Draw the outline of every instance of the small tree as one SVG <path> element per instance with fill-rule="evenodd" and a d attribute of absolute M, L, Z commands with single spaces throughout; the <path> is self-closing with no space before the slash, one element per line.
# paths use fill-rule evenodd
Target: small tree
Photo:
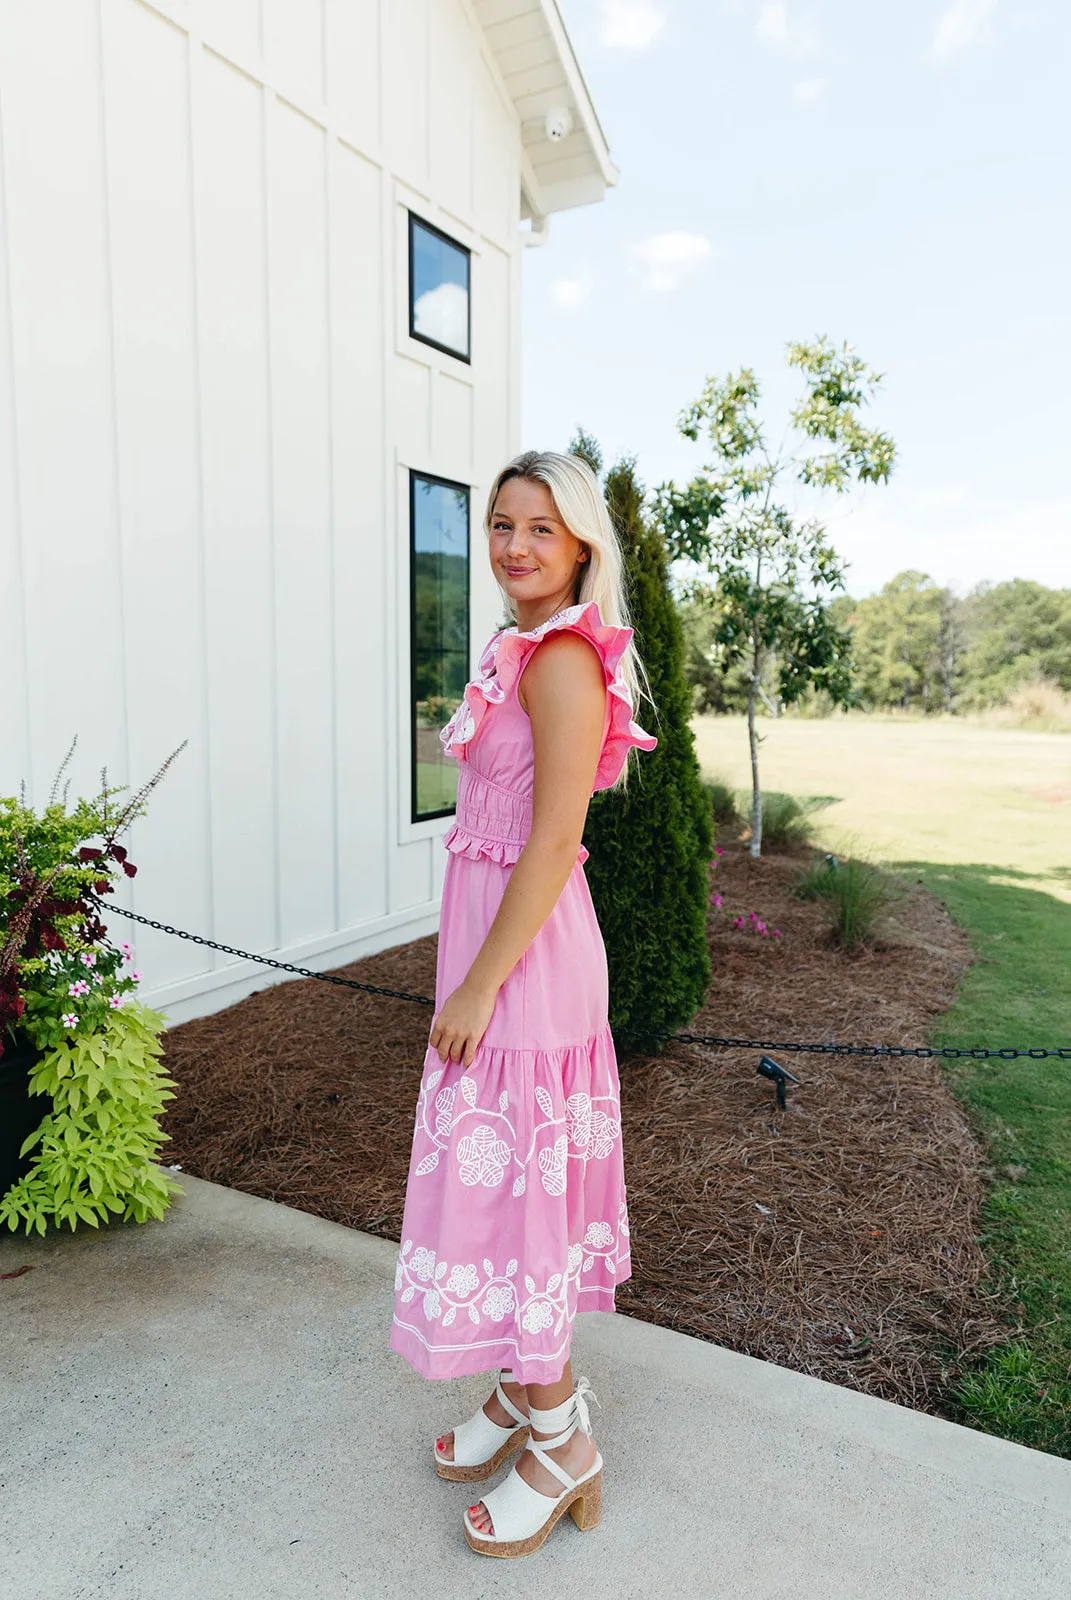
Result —
<path fill-rule="evenodd" d="M 703 1002 L 710 974 L 706 929 L 709 866 L 713 847 L 711 805 L 703 789 L 690 726 L 691 693 L 683 671 L 684 643 L 669 583 L 668 561 L 662 537 L 643 512 L 644 490 L 635 473 L 635 458 L 623 458 L 604 480 L 607 504 L 623 549 L 636 644 L 648 676 L 655 708 L 637 708 L 637 720 L 657 736 L 659 745 L 636 762 L 626 789 L 600 792 L 593 798 L 583 840 L 590 853 L 586 873 L 607 948 L 611 1023 L 616 1033 L 653 1045 L 653 1035 L 668 1033 L 690 1020 Z M 591 437 L 579 431 L 569 449 L 601 474 L 601 453 Z"/>
<path fill-rule="evenodd" d="M 887 482 L 896 452 L 890 436 L 863 428 L 857 413 L 881 380 L 846 345 L 839 352 L 825 339 L 788 345 L 788 364 L 805 372 L 806 392 L 790 414 L 790 427 L 803 434 L 808 452 L 770 455 L 757 415 L 760 387 L 750 368 L 707 382 L 699 398 L 678 417 L 678 430 L 693 442 L 705 430 L 713 457 L 686 487 L 664 482 L 656 491 L 658 518 L 671 556 L 696 562 L 701 575 L 689 586 L 693 598 L 704 598 L 716 612 L 715 639 L 725 668 L 746 663 L 748 679 L 747 715 L 752 776 L 751 855 L 761 854 L 762 806 L 756 714 L 763 691 L 763 671 L 773 657 L 779 701 L 785 706 L 799 700 L 811 685 L 836 704 L 848 704 L 852 696 L 850 639 L 829 614 L 829 599 L 844 584 L 841 564 L 821 522 L 799 517 L 778 499 L 782 480 L 791 476 L 807 487 L 845 492 L 854 481 Z"/>

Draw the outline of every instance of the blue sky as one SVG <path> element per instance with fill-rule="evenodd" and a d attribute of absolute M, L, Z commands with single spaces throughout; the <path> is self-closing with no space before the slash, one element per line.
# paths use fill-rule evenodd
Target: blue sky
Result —
<path fill-rule="evenodd" d="M 763 384 L 769 442 L 777 445 L 799 384 L 782 359 L 787 341 L 822 334 L 848 342 L 886 377 L 867 418 L 895 436 L 899 460 L 891 483 L 823 505 L 854 594 L 869 593 L 909 565 L 963 591 L 978 581 L 1020 576 L 1071 587 L 1071 491 L 1068 487 L 1071 197 L 1069 178 L 1071 10 L 1062 0 L 900 0 L 896 6 L 833 0 L 802 4 L 746 0 L 558 0 L 621 178 L 603 203 L 553 215 L 546 244 L 524 252 L 523 447 L 565 448 L 578 422 L 597 435 L 608 457 L 635 451 L 646 484 L 693 475 L 702 450 L 679 436 L 674 420 L 710 375 L 750 364 Z"/>

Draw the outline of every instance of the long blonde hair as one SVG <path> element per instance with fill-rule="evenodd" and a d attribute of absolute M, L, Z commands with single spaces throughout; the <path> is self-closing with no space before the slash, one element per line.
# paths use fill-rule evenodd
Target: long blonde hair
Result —
<path fill-rule="evenodd" d="M 571 533 L 588 549 L 589 559 L 581 567 L 574 603 L 595 601 L 603 622 L 613 626 L 631 626 L 621 548 L 599 481 L 589 465 L 579 456 L 557 452 L 529 450 L 517 456 L 500 471 L 490 488 L 483 526 L 489 536 L 496 500 L 503 483 L 514 477 L 544 484 L 550 491 L 556 511 Z M 642 701 L 652 702 L 647 676 L 633 640 L 621 658 L 621 671 L 630 692 L 636 717 Z M 516 618 L 514 603 L 504 594 L 508 612 Z M 619 781 L 625 780 L 628 762 Z"/>

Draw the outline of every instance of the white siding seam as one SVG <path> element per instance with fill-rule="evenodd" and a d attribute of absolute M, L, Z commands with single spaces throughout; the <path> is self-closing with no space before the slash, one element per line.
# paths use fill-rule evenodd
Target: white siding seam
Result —
<path fill-rule="evenodd" d="M 327 604 L 331 668 L 329 686 L 330 702 L 329 725 L 331 731 L 332 925 L 337 930 L 341 919 L 340 888 L 340 851 L 338 665 L 337 591 L 336 570 L 337 514 L 336 495 L 335 385 L 336 369 L 334 332 L 332 199 L 335 162 L 335 142 L 328 132 L 323 145 L 324 221 L 324 275 L 327 481 L 328 557 L 329 591 Z M 323 29 L 326 42 L 326 16 Z"/>
<path fill-rule="evenodd" d="M 279 612 L 275 504 L 275 470 L 272 338 L 270 176 L 269 146 L 274 92 L 265 84 L 260 96 L 262 257 L 264 304 L 264 348 L 266 421 L 265 462 L 267 485 L 266 509 L 271 621 L 270 634 L 269 693 L 272 757 L 272 834 L 274 842 L 272 869 L 274 926 L 273 949 L 282 943 L 280 796 L 280 761 L 278 671 L 278 640 Z"/>
<path fill-rule="evenodd" d="M 113 543 L 118 620 L 118 643 L 121 687 L 121 720 L 125 782 L 132 783 L 129 705 L 129 668 L 124 581 L 125 570 L 120 458 L 112 224 L 111 179 L 108 155 L 106 102 L 103 0 L 97 0 L 96 17 L 98 131 L 100 140 L 102 227 L 101 231 L 104 273 L 104 308 L 108 393 L 110 405 L 111 469 L 114 526 Z M 133 880 L 124 881 L 124 899 L 134 906 L 137 896 Z"/>
<path fill-rule="evenodd" d="M 336 138 L 377 166 L 386 166 L 382 138 L 382 122 L 379 131 L 379 148 L 371 151 L 358 131 L 338 126 L 338 116 L 323 99 L 314 99 L 298 85 L 288 85 L 269 72 L 263 51 L 263 13 L 260 9 L 261 48 L 259 58 L 253 59 L 240 50 L 236 50 L 231 42 L 215 42 L 203 33 L 199 35 L 201 47 L 263 88 L 270 88 L 294 110 L 324 128 L 334 127 Z M 194 37 L 189 8 L 181 6 L 174 0 L 137 0 L 140 4 Z M 326 22 L 323 30 L 326 50 Z M 382 118 L 382 95 L 379 112 Z"/>
<path fill-rule="evenodd" d="M 212 747 L 208 664 L 209 652 L 207 557 L 204 462 L 204 421 L 202 397 L 203 328 L 200 298 L 197 161 L 196 142 L 196 87 L 203 51 L 201 38 L 191 30 L 187 35 L 187 157 L 190 205 L 190 262 L 192 335 L 191 344 L 197 520 L 198 600 L 201 727 L 204 755 L 203 763 L 205 828 L 204 879 L 209 937 L 216 937 L 216 891 L 214 877 L 214 815 L 212 799 Z M 215 952 L 205 952 L 212 971 L 219 966 L 219 958 Z"/>
<path fill-rule="evenodd" d="M 380 412 L 383 446 L 382 457 L 383 487 L 382 500 L 384 529 L 388 543 L 383 564 L 385 585 L 389 593 L 385 596 L 383 649 L 385 660 L 392 660 L 392 643 L 389 636 L 390 538 L 394 493 L 392 480 L 396 478 L 396 466 L 387 441 L 392 437 L 387 409 L 389 385 L 388 364 L 392 359 L 393 335 L 384 326 L 386 319 L 386 260 L 394 255 L 393 238 L 389 228 L 393 225 L 393 199 L 386 196 L 387 180 L 384 170 L 379 168 L 377 194 L 380 218 L 380 240 L 378 276 L 379 325 L 381 338 L 380 381 Z M 382 711 L 384 726 L 384 780 L 381 790 L 383 837 L 386 845 L 384 887 L 387 912 L 393 907 L 394 873 L 394 851 L 390 828 L 394 807 L 394 799 L 391 769 L 394 759 L 391 740 L 391 716 L 389 684 L 385 684 Z M 382 7 L 386 0 L 380 0 L 377 13 L 382 38 Z"/>

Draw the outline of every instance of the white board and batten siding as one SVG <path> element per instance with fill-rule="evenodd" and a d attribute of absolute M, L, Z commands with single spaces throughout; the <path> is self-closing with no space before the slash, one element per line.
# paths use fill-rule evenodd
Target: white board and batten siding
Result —
<path fill-rule="evenodd" d="M 140 871 L 125 900 L 135 910 L 236 946 L 324 968 L 436 927 L 447 819 L 412 825 L 409 811 L 408 470 L 426 471 L 471 486 L 472 646 L 477 650 L 500 615 L 479 527 L 490 478 L 518 447 L 521 140 L 515 111 L 466 0 L 8 0 L 0 10 L 0 789 L 42 801 L 71 737 L 79 736 L 72 791 L 92 791 L 103 765 L 114 783 L 144 780 L 179 741 L 190 740 L 129 842 Z M 472 365 L 408 336 L 408 208 L 471 249 Z M 148 931 L 135 937 L 146 997 L 176 1021 L 221 1007 L 270 980 L 263 970 Z"/>

